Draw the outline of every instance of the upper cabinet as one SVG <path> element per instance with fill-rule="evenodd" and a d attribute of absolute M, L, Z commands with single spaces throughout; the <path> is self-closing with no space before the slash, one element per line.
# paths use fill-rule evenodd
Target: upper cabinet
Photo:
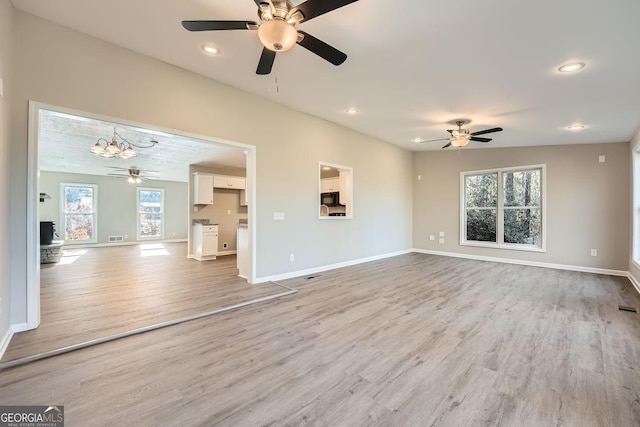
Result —
<path fill-rule="evenodd" d="M 195 172 L 193 175 L 193 204 L 200 205 L 206 205 L 213 204 L 213 198 L 214 176 L 209 174 Z"/>
<path fill-rule="evenodd" d="M 334 192 L 339 192 L 340 190 L 340 178 L 338 177 L 334 177 L 330 178 L 327 178 L 321 179 L 321 192 L 323 193 Z"/>
<path fill-rule="evenodd" d="M 212 187 L 218 188 L 222 188 L 242 190 L 246 189 L 246 178 L 242 177 L 229 176 L 221 175 L 213 175 L 213 183 Z"/>

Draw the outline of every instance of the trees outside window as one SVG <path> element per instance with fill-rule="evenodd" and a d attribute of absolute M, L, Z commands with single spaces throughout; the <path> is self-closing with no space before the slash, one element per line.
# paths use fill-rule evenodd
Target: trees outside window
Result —
<path fill-rule="evenodd" d="M 58 232 L 62 232 L 64 241 L 68 243 L 93 243 L 97 241 L 97 186 L 88 184 L 78 184 L 60 183 L 61 188 L 62 226 Z"/>
<path fill-rule="evenodd" d="M 164 239 L 164 189 L 159 189 L 143 188 L 139 187 L 137 190 L 138 224 L 138 239 Z"/>
<path fill-rule="evenodd" d="M 544 250 L 543 203 L 543 190 L 545 165 L 474 172 L 462 172 L 461 177 L 462 194 L 461 231 L 461 244 L 468 245 L 530 250 Z"/>

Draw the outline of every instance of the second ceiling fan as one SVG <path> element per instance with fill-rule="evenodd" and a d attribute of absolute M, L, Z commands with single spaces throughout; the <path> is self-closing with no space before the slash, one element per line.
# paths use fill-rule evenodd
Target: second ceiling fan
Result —
<path fill-rule="evenodd" d="M 324 42 L 302 31 L 295 28 L 296 25 L 354 2 L 358 0 L 309 0 L 295 7 L 289 0 L 254 0 L 258 8 L 258 16 L 261 22 L 249 21 L 223 21 L 219 20 L 199 21 L 182 21 L 183 27 L 190 31 L 247 30 L 257 30 L 260 40 L 264 46 L 256 72 L 260 75 L 270 74 L 277 53 L 287 51 L 298 44 L 336 66 L 341 64 L 346 60 L 347 55 Z"/>

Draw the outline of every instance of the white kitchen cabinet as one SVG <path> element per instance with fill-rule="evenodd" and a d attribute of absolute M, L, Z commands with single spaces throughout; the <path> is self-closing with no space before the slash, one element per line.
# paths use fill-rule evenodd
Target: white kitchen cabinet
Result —
<path fill-rule="evenodd" d="M 213 204 L 213 198 L 214 176 L 209 174 L 199 173 L 193 173 L 193 204 L 198 205 L 209 205 Z"/>
<path fill-rule="evenodd" d="M 193 254 L 194 258 L 200 261 L 211 260 L 215 260 L 216 258 L 218 247 L 218 225 L 211 225 L 195 224 L 193 228 Z"/>
<path fill-rule="evenodd" d="M 321 180 L 321 191 L 322 193 L 333 192 L 339 192 L 340 190 L 340 180 L 339 176 L 334 178 L 326 178 Z"/>
<path fill-rule="evenodd" d="M 246 190 L 241 190 L 240 193 L 240 206 L 248 206 L 248 194 Z"/>
<path fill-rule="evenodd" d="M 221 175 L 214 175 L 213 182 L 213 187 L 218 188 L 222 188 L 244 190 L 246 187 L 246 178 L 242 177 L 229 176 Z"/>

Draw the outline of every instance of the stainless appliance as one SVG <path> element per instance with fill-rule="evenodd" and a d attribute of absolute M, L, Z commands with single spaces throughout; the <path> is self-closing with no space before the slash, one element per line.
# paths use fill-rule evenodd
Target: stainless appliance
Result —
<path fill-rule="evenodd" d="M 338 192 L 327 192 L 325 193 L 321 193 L 321 200 L 320 204 L 325 205 L 329 207 L 343 206 L 345 206 L 340 204 L 340 196 L 339 198 L 340 193 Z"/>

